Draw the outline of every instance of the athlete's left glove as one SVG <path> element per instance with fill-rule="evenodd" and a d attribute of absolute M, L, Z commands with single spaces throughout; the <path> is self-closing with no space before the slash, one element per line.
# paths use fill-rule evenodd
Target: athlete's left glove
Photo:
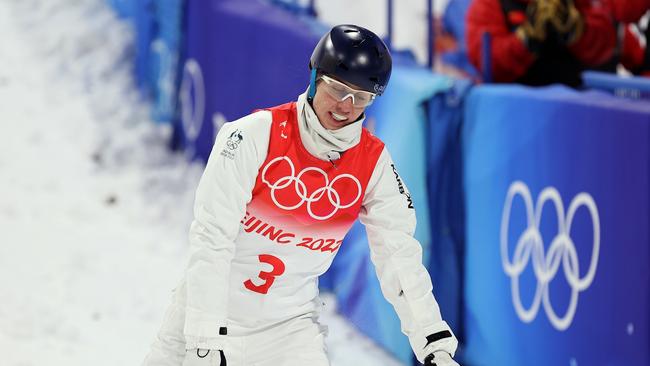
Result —
<path fill-rule="evenodd" d="M 424 361 L 424 366 L 461 366 L 456 362 L 452 358 L 447 352 L 441 351 L 437 351 L 427 356 Z"/>
<path fill-rule="evenodd" d="M 190 349 L 192 350 L 187 350 L 185 358 L 182 366 L 226 366 L 226 360 L 224 352 L 221 350 L 195 349 Z"/>

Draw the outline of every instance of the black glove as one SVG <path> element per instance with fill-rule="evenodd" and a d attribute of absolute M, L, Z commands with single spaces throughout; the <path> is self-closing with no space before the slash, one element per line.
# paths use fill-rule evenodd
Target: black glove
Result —
<path fill-rule="evenodd" d="M 529 3 L 526 10 L 526 21 L 515 29 L 515 33 L 531 52 L 536 53 L 540 51 L 544 43 L 546 42 L 550 18 L 552 15 L 548 0 L 534 0 Z"/>
<path fill-rule="evenodd" d="M 225 355 L 222 350 L 194 349 L 189 350 L 188 349 L 182 366 L 227 366 Z"/>
<path fill-rule="evenodd" d="M 548 25 L 547 38 L 558 44 L 565 45 L 569 45 L 575 42 L 581 37 L 584 30 L 584 21 L 582 15 L 575 6 L 574 0 L 542 0 L 547 2 L 549 16 L 548 21 Z"/>
<path fill-rule="evenodd" d="M 461 366 L 453 360 L 449 354 L 443 351 L 437 351 L 431 354 L 430 354 L 425 358 L 424 362 L 424 366 Z"/>
<path fill-rule="evenodd" d="M 579 39 L 582 35 L 584 28 L 584 21 L 582 16 L 576 7 L 573 0 L 534 0 L 529 3 L 526 13 L 527 17 L 526 21 L 515 30 L 516 34 L 532 53 L 537 53 L 542 49 L 544 44 L 570 45 Z"/>

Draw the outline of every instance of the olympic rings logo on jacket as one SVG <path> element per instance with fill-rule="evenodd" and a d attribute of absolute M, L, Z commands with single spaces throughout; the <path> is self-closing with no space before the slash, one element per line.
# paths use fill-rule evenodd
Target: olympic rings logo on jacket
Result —
<path fill-rule="evenodd" d="M 261 175 L 261 180 L 271 189 L 270 193 L 272 199 L 276 206 L 284 210 L 294 210 L 306 204 L 307 212 L 314 220 L 326 220 L 332 217 L 341 209 L 345 209 L 351 207 L 361 198 L 362 192 L 362 188 L 361 184 L 357 178 L 350 174 L 339 174 L 330 181 L 328 175 L 322 169 L 315 167 L 307 167 L 303 169 L 296 175 L 294 164 L 288 156 L 280 156 L 270 161 L 263 169 Z M 271 182 L 267 176 L 268 169 L 275 164 L 282 164 L 284 161 L 290 169 L 290 174 Z M 336 182 L 345 180 L 350 180 L 356 188 L 356 193 L 353 198 L 349 197 L 341 197 L 341 194 L 333 187 Z M 308 187 L 302 178 L 309 172 L 314 172 L 324 178 L 324 185 L 315 189 L 310 193 L 308 191 L 314 187 Z M 278 198 L 278 191 L 283 190 L 290 187 L 293 182 L 293 189 L 287 194 L 298 198 L 297 203 L 289 204 L 282 204 Z M 326 214 L 314 213 L 313 204 L 322 200 L 325 196 L 331 206 L 331 210 Z M 282 197 L 286 199 L 286 192 Z"/>

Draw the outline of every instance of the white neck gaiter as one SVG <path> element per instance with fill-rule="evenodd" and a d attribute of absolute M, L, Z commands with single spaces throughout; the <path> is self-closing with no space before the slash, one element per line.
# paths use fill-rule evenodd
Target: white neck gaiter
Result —
<path fill-rule="evenodd" d="M 315 112 L 311 106 L 307 101 L 307 91 L 298 97 L 297 104 L 297 110 L 299 129 L 302 142 L 309 153 L 322 160 L 337 160 L 341 153 L 357 145 L 360 140 L 364 115 L 357 121 L 337 130 L 328 130 L 322 126 Z"/>

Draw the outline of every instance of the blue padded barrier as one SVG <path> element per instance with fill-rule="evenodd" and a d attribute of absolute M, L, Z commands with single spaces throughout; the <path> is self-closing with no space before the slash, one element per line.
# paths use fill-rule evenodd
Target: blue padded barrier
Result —
<path fill-rule="evenodd" d="M 643 77 L 621 77 L 611 73 L 591 71 L 582 72 L 583 83 L 585 88 L 592 89 L 602 90 L 610 92 L 618 96 L 640 99 L 650 99 L 650 79 Z"/>
<path fill-rule="evenodd" d="M 473 89 L 466 104 L 463 132 L 463 166 L 466 212 L 465 309 L 465 355 L 470 365 L 619 365 L 638 366 L 650 364 L 650 283 L 649 258 L 650 103 L 623 99 L 600 92 L 579 92 L 559 86 L 535 89 L 509 86 L 481 86 Z"/>

